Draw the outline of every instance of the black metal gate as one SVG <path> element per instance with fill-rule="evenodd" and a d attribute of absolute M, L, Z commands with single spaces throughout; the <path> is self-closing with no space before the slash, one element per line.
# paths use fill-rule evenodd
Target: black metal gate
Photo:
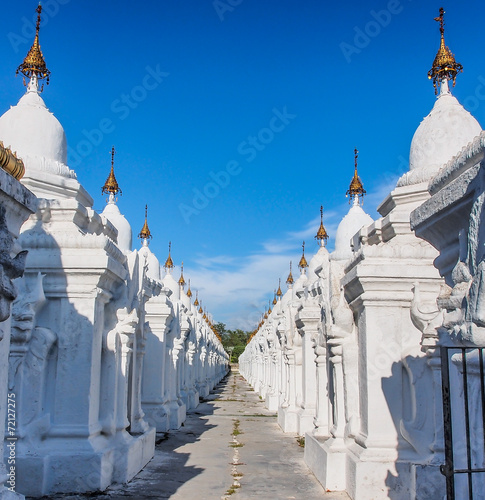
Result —
<path fill-rule="evenodd" d="M 485 390 L 484 367 L 484 348 L 467 348 L 441 347 L 442 392 L 443 400 L 444 436 L 445 452 L 445 464 L 441 466 L 441 472 L 446 478 L 447 500 L 481 499 L 485 498 L 485 441 L 484 437 L 485 421 Z"/>

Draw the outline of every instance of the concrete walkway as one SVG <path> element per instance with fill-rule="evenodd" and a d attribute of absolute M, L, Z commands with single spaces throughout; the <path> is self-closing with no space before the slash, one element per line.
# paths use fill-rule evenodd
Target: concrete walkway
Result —
<path fill-rule="evenodd" d="M 75 500 L 85 498 L 114 499 L 194 499 L 198 500 L 287 499 L 348 499 L 344 493 L 326 493 L 306 466 L 303 459 L 303 450 L 295 435 L 283 434 L 276 421 L 276 415 L 266 410 L 263 403 L 238 372 L 234 370 L 198 408 L 188 414 L 185 424 L 178 431 L 172 431 L 158 440 L 154 459 L 127 485 L 115 485 L 102 494 L 80 495 L 61 495 L 50 498 Z"/>

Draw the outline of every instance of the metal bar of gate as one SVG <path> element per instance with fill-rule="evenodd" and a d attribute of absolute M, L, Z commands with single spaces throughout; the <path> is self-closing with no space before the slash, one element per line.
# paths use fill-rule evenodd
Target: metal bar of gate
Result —
<path fill-rule="evenodd" d="M 453 438 L 451 414 L 450 381 L 448 351 L 445 347 L 440 347 L 441 361 L 442 387 L 443 410 L 444 428 L 445 462 L 445 463 L 441 468 L 441 472 L 446 478 L 446 482 L 447 500 L 454 500 L 455 496 L 454 485 L 454 471 L 453 448 Z"/>
<path fill-rule="evenodd" d="M 467 459 L 467 467 L 468 471 L 467 475 L 468 481 L 469 499 L 473 499 L 472 465 L 471 449 L 470 430 L 469 400 L 468 393 L 468 379 L 467 366 L 466 349 L 462 347 L 462 368 L 464 396 L 465 424 L 466 439 Z"/>
<path fill-rule="evenodd" d="M 482 418 L 482 426 L 483 432 L 485 435 L 485 389 L 484 370 L 483 349 L 479 349 L 479 355 L 480 377 L 481 400 Z M 484 440 L 484 457 L 485 455 L 485 438 Z"/>

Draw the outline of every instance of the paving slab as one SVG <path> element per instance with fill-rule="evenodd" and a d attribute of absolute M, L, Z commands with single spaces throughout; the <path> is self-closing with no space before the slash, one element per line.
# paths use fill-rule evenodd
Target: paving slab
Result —
<path fill-rule="evenodd" d="M 142 499 L 168 499 L 226 500 L 265 499 L 269 500 L 298 499 L 312 500 L 324 498 L 329 500 L 350 498 L 344 493 L 326 493 L 304 462 L 303 451 L 296 435 L 283 433 L 277 423 L 277 415 L 267 410 L 257 394 L 252 390 L 237 370 L 233 371 L 220 383 L 213 393 L 194 410 L 190 411 L 183 426 L 178 430 L 158 435 L 155 456 L 144 469 L 128 483 L 123 485 L 114 485 L 104 492 L 81 495 L 59 495 L 48 497 L 53 500 L 77 500 L 92 498 L 111 500 Z"/>

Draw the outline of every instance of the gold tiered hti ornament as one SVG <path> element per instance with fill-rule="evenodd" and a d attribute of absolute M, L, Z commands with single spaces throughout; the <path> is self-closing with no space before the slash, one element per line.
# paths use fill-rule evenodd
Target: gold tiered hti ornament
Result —
<path fill-rule="evenodd" d="M 111 168 L 110 173 L 102 189 L 102 194 L 111 194 L 114 196 L 118 194 L 123 194 L 118 184 L 114 174 L 114 161 L 115 149 L 113 145 L 111 152 Z"/>
<path fill-rule="evenodd" d="M 169 252 L 168 256 L 164 265 L 164 268 L 167 270 L 172 270 L 174 267 L 173 261 L 171 257 L 171 242 L 169 242 Z"/>
<path fill-rule="evenodd" d="M 42 7 L 39 2 L 36 12 L 38 12 L 35 38 L 33 44 L 23 62 L 16 70 L 16 76 L 20 73 L 24 76 L 24 85 L 26 85 L 25 77 L 30 79 L 43 80 L 45 79 L 47 84 L 49 84 L 50 72 L 47 67 L 43 56 L 39 42 L 39 33 L 41 18 Z M 43 89 L 43 84 L 40 90 L 41 92 Z"/>
<path fill-rule="evenodd" d="M 278 298 L 278 299 L 283 295 L 281 289 L 281 277 L 279 280 L 279 284 L 278 289 L 276 293 L 276 295 Z"/>
<path fill-rule="evenodd" d="M 366 193 L 365 188 L 364 190 L 363 184 L 358 174 L 358 154 L 359 152 L 355 147 L 354 152 L 354 175 L 350 184 L 349 188 L 346 193 L 346 196 L 349 197 L 349 203 L 356 199 L 358 200 L 362 200 Z"/>
<path fill-rule="evenodd" d="M 141 231 L 140 232 L 138 236 L 138 238 L 148 240 L 152 238 L 152 236 L 148 226 L 147 219 L 147 204 L 145 207 L 145 221 Z"/>
<path fill-rule="evenodd" d="M 309 266 L 308 265 L 304 252 L 305 248 L 305 243 L 303 240 L 302 249 L 302 256 L 299 262 L 298 266 L 302 271 Z"/>
<path fill-rule="evenodd" d="M 455 60 L 454 56 L 450 49 L 446 46 L 444 38 L 444 9 L 441 7 L 439 11 L 440 15 L 433 19 L 440 23 L 440 31 L 441 35 L 440 46 L 431 68 L 428 73 L 428 78 L 433 81 L 433 85 L 435 89 L 435 94 L 438 94 L 438 88 L 445 79 L 453 81 L 453 86 L 455 86 L 457 74 L 463 71 L 463 66 Z"/>
<path fill-rule="evenodd" d="M 325 246 L 329 236 L 323 224 L 323 206 L 320 207 L 321 221 L 320 226 L 315 237 L 315 239 L 319 242 L 320 246 Z"/>
<path fill-rule="evenodd" d="M 178 284 L 183 287 L 184 287 L 186 283 L 183 274 L 183 262 L 182 260 L 181 267 L 181 273 L 180 277 L 178 281 Z"/>
<path fill-rule="evenodd" d="M 290 260 L 290 269 L 289 274 L 287 278 L 286 282 L 288 285 L 292 285 L 294 283 L 294 279 L 292 273 L 292 263 Z"/>

